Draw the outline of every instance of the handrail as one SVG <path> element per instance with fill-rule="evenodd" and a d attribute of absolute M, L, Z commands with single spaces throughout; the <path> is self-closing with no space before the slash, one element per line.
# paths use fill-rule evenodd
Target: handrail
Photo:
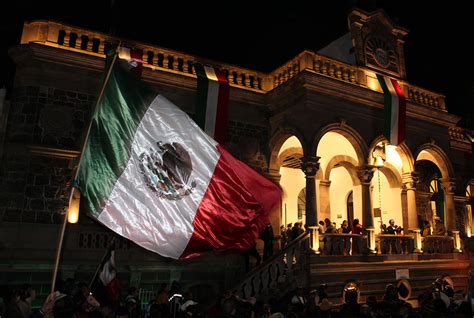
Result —
<path fill-rule="evenodd" d="M 309 246 L 303 246 L 309 237 L 309 232 L 304 232 L 277 253 L 252 270 L 237 284 L 230 290 L 243 299 L 253 296 L 257 296 L 265 294 L 274 289 L 280 283 L 284 281 L 288 288 L 294 281 L 295 275 L 297 275 L 299 270 L 303 269 L 305 260 L 302 251 Z"/>

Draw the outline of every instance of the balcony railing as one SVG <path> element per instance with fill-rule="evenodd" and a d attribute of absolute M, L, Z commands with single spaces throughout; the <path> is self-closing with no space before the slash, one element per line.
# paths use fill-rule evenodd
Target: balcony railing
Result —
<path fill-rule="evenodd" d="M 143 51 L 144 67 L 156 70 L 192 77 L 196 77 L 193 65 L 197 63 L 209 64 L 224 70 L 231 86 L 260 93 L 265 93 L 290 80 L 302 71 L 310 71 L 320 75 L 350 84 L 367 88 L 365 68 L 352 65 L 306 50 L 302 52 L 274 71 L 268 74 L 187 54 L 182 52 L 110 36 L 106 34 L 51 21 L 35 21 L 24 23 L 21 44 L 36 43 L 105 58 L 104 51 L 108 44 L 122 42 L 126 46 Z M 440 110 L 446 111 L 443 95 L 405 83 L 401 83 L 409 101 Z"/>

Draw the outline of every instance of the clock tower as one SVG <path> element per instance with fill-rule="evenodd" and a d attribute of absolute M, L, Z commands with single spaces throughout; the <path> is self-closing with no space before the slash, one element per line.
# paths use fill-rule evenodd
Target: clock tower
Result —
<path fill-rule="evenodd" d="M 408 34 L 408 30 L 395 25 L 385 12 L 381 9 L 368 13 L 356 8 L 349 14 L 348 19 L 349 27 L 355 51 L 355 61 L 357 65 L 366 67 L 388 75 L 402 79 L 406 79 L 405 63 L 403 47 L 404 43 L 403 37 Z"/>

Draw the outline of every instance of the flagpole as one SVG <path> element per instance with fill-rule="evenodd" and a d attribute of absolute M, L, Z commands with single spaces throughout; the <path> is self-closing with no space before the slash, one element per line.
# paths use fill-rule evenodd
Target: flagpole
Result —
<path fill-rule="evenodd" d="M 74 191 L 78 191 L 73 184 L 71 192 L 69 198 L 68 211 L 64 215 L 63 223 L 62 224 L 55 257 L 55 262 L 52 279 L 51 286 L 51 292 L 54 292 L 58 271 L 59 264 L 64 237 L 68 216 L 69 210 L 73 197 Z M 110 76 L 112 69 L 115 63 L 117 58 L 117 54 L 114 54 L 114 56 L 105 78 L 98 98 L 93 111 L 92 110 L 92 114 L 94 114 L 96 108 L 105 90 L 106 85 Z M 81 151 L 78 166 L 82 160 L 84 152 L 90 132 L 92 124 L 92 118 L 91 118 L 84 141 Z M 79 170 L 80 169 L 76 168 L 73 181 L 74 182 L 77 178 Z M 122 42 L 120 40 L 118 47 L 119 48 Z"/>

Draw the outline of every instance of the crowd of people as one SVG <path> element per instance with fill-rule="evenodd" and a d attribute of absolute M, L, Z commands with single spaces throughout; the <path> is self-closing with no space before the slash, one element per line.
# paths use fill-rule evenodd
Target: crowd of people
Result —
<path fill-rule="evenodd" d="M 242 299 L 230 291 L 226 291 L 210 305 L 204 306 L 194 299 L 193 295 L 189 290 L 181 295 L 179 283 L 174 282 L 169 289 L 167 284 L 163 283 L 156 294 L 145 304 L 139 299 L 137 288 L 132 287 L 128 289 L 128 293 L 115 304 L 104 300 L 98 301 L 86 284 L 70 281 L 62 286 L 59 291 L 49 295 L 39 309 L 31 308 L 36 293 L 28 284 L 14 290 L 9 295 L 3 294 L 3 302 L 0 308 L 0 318 L 108 318 L 181 318 L 194 317 L 223 318 L 325 318 L 349 317 L 372 318 L 411 318 L 463 318 L 472 317 L 471 302 L 465 294 L 457 292 L 444 280 L 437 278 L 429 289 L 419 295 L 416 301 L 416 309 L 412 304 L 401 299 L 402 294 L 395 284 L 387 284 L 382 298 L 378 300 L 373 296 L 368 296 L 365 302 L 359 303 L 359 292 L 357 288 L 345 288 L 341 303 L 336 304 L 330 301 L 325 284 L 320 285 L 317 289 L 309 291 L 300 287 L 281 296 L 273 295 L 260 299 L 253 297 Z"/>
<path fill-rule="evenodd" d="M 320 252 L 326 255 L 357 255 L 363 252 L 364 246 L 362 237 L 354 236 L 337 236 L 325 235 L 320 238 Z M 347 220 L 343 220 L 339 227 L 327 217 L 324 221 L 319 221 L 318 228 L 319 234 L 352 234 L 361 235 L 365 233 L 364 229 L 358 218 L 354 219 L 350 226 Z M 399 237 L 401 238 L 385 236 L 380 239 L 380 253 L 385 254 L 408 254 L 412 247 L 412 243 L 408 238 Z M 282 225 L 280 228 L 281 246 L 282 248 L 295 239 L 304 232 L 303 226 L 301 222 L 297 222 L 292 225 L 291 223 L 286 226 Z M 421 234 L 423 237 L 432 236 L 443 236 L 447 235 L 446 229 L 440 217 L 436 216 L 434 219 L 435 223 L 432 229 L 430 222 L 425 220 L 421 229 Z M 404 228 L 395 224 L 395 219 L 390 219 L 388 225 L 381 222 L 380 229 L 380 234 L 387 235 L 405 235 Z"/>

